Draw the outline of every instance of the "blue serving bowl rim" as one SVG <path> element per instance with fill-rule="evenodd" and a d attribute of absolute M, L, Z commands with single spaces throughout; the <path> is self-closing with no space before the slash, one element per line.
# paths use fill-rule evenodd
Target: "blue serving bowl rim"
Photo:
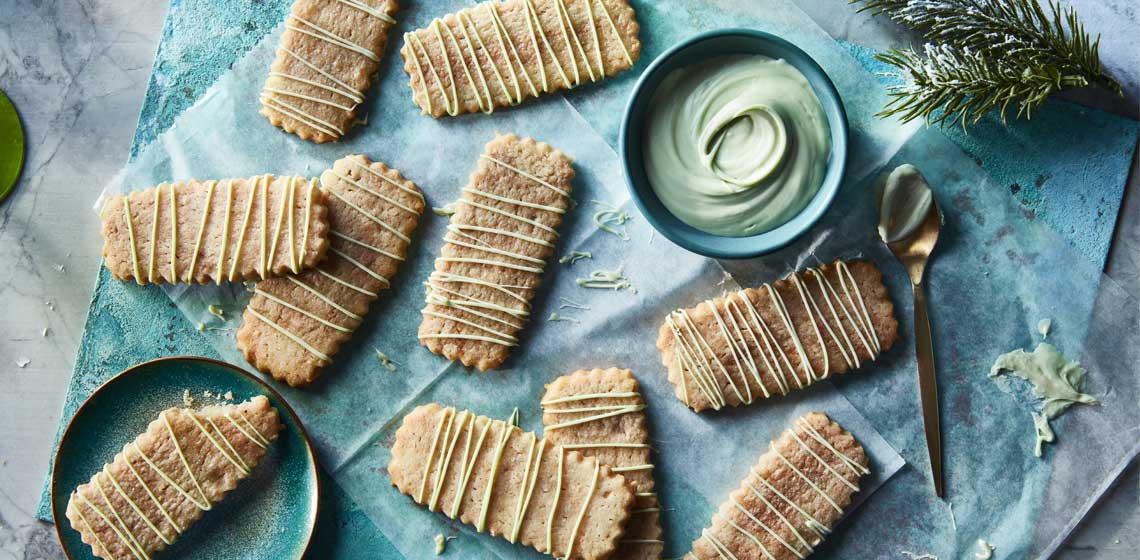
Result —
<path fill-rule="evenodd" d="M 847 115 L 841 97 L 827 73 L 810 55 L 789 41 L 767 32 L 746 28 L 725 28 L 697 34 L 671 47 L 652 61 L 637 81 L 626 105 L 619 133 L 619 150 L 630 194 L 638 208 L 654 228 L 671 241 L 692 252 L 714 258 L 741 259 L 760 256 L 783 248 L 810 230 L 829 209 L 837 195 L 846 170 L 848 141 Z M 803 73 L 819 98 L 826 114 L 832 143 L 827 170 L 819 190 L 803 209 L 787 222 L 771 230 L 751 236 L 735 237 L 715 235 L 696 229 L 677 218 L 658 199 L 645 173 L 642 151 L 644 114 L 656 88 L 668 72 L 676 68 L 670 64 L 678 55 L 702 42 L 735 36 L 753 41 L 766 42 L 791 55 L 782 58 Z M 631 126 L 635 110 L 641 107 L 637 127 Z M 742 49 L 737 54 L 762 54 Z M 729 55 L 733 52 L 723 52 L 713 56 Z M 631 128 L 636 128 L 636 133 L 631 137 Z"/>
<path fill-rule="evenodd" d="M 52 470 L 49 483 L 51 496 L 52 514 L 57 536 L 66 558 L 73 558 L 70 550 L 63 546 L 64 535 L 63 512 L 58 509 L 56 497 L 58 486 L 57 469 L 64 442 L 70 435 L 77 419 L 94 397 L 122 378 L 154 365 L 169 362 L 201 362 L 222 367 L 252 381 L 278 402 L 292 421 L 298 427 L 313 474 L 312 480 L 314 491 L 308 525 L 308 533 L 305 537 L 305 546 L 298 559 L 305 557 L 312 548 L 317 523 L 320 513 L 320 501 L 322 489 L 319 472 L 320 467 L 314 449 L 313 443 L 298 415 L 285 398 L 269 384 L 257 376 L 237 366 L 220 360 L 198 356 L 180 355 L 156 358 L 133 365 L 112 376 L 98 386 L 76 409 L 61 435 L 58 446 L 52 459 Z"/>

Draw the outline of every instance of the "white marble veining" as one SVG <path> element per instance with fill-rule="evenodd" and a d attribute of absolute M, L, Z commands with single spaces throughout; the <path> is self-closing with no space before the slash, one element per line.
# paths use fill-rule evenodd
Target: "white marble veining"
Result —
<path fill-rule="evenodd" d="M 90 210 L 97 193 L 126 158 L 166 9 L 165 3 L 122 0 L 0 0 L 0 85 L 19 107 L 28 135 L 28 161 L 19 187 L 0 207 L 0 419 L 0 559 L 62 558 L 53 529 L 33 517 L 67 381 L 81 335 L 100 250 L 96 215 Z M 1133 38 L 1140 21 L 1135 0 L 1075 0 L 1090 30 L 1103 32 L 1102 53 L 1107 65 L 1131 93 L 1127 100 L 1091 98 L 1090 102 L 1135 116 L 1140 76 L 1140 52 Z M 1133 559 L 1140 544 L 1136 465 L 1075 534 L 1062 554 L 1067 558 Z M 1136 294 L 1140 265 L 1140 192 L 1135 165 L 1109 265 L 1109 274 Z M 844 0 L 805 0 L 803 6 L 834 35 L 882 49 L 898 39 L 898 30 L 881 19 L 835 15 Z"/>
<path fill-rule="evenodd" d="M 0 424 L 0 558 L 61 558 L 53 527 L 33 520 L 64 393 L 82 331 L 100 253 L 97 218 L 91 208 L 97 192 L 126 159 L 166 9 L 165 3 L 110 0 L 3 0 L 0 4 L 0 85 L 20 111 L 28 138 L 27 160 L 19 186 L 0 207 Z"/>

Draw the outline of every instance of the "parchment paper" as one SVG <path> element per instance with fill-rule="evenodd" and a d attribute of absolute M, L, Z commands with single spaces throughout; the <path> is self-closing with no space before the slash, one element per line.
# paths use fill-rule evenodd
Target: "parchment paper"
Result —
<path fill-rule="evenodd" d="M 598 201 L 631 209 L 616 153 L 566 101 L 556 96 L 494 115 L 436 121 L 420 115 L 410 101 L 403 72 L 388 55 L 368 123 L 341 144 L 315 146 L 278 132 L 256 113 L 254 103 L 279 34 L 269 36 L 123 172 L 123 180 L 110 188 L 118 192 L 172 179 L 247 175 L 261 172 L 319 174 L 333 159 L 358 151 L 395 166 L 424 189 L 432 205 L 441 206 L 456 197 L 487 141 L 498 131 L 534 136 L 575 157 L 577 209 L 565 227 L 560 252 L 576 249 L 592 252 L 595 259 L 551 266 L 520 347 L 503 369 L 487 374 L 469 373 L 421 349 L 415 336 L 423 295 L 422 287 L 441 244 L 445 219 L 429 215 L 416 233 L 411 258 L 369 313 L 369 319 L 314 388 L 285 391 L 319 445 L 323 465 L 408 558 L 432 556 L 432 536 L 448 528 L 448 520 L 425 511 L 391 488 L 383 471 L 387 461 L 385 442 L 409 408 L 431 399 L 499 417 L 520 406 L 525 429 L 540 428 L 538 401 L 545 382 L 576 369 L 617 365 L 631 368 L 643 384 L 660 453 L 657 457 L 669 546 L 680 554 L 774 436 L 807 410 L 824 410 L 856 435 L 871 455 L 875 474 L 866 481 L 860 499 L 868 496 L 903 465 L 900 457 L 832 386 L 826 384 L 788 399 L 727 414 L 696 416 L 673 397 L 654 345 L 658 325 L 668 311 L 738 287 L 714 261 L 689 254 L 653 233 L 640 216 L 627 224 L 628 241 L 597 229 L 591 219 Z M 247 294 L 242 286 L 164 288 L 191 321 L 202 324 L 222 355 L 236 364 L 245 365 L 233 346 L 232 332 Z M 634 288 L 617 292 L 581 289 L 574 281 L 596 269 L 622 269 Z M 490 538 L 464 538 L 449 545 L 464 555 L 518 557 L 520 549 Z M 591 307 L 590 311 L 559 309 L 581 323 L 545 321 L 562 297 Z M 460 7 L 456 2 L 422 14 L 414 8 L 401 14 L 407 25 L 425 24 L 431 17 Z M 383 369 L 372 348 L 383 350 L 398 364 L 396 373 Z M 229 311 L 225 325 L 204 310 L 211 303 Z"/>
<path fill-rule="evenodd" d="M 856 513 L 820 553 L 874 559 L 913 550 L 960 556 L 982 535 L 998 545 L 1002 556 L 1045 554 L 1063 538 L 1136 448 L 1135 305 L 1054 232 L 1021 214 L 966 156 L 939 134 L 872 118 L 882 101 L 881 87 L 796 7 L 780 0 L 702 4 L 668 1 L 636 2 L 646 50 L 636 70 L 609 82 L 496 113 L 436 121 L 417 114 L 398 57 L 390 47 L 369 105 L 369 123 L 338 144 L 312 145 L 272 128 L 256 111 L 256 99 L 280 31 L 267 37 L 126 169 L 109 191 L 131 190 L 175 179 L 294 173 L 315 176 L 342 155 L 361 152 L 398 168 L 425 190 L 430 203 L 438 207 L 456 198 L 485 143 L 497 131 L 534 136 L 575 157 L 577 209 L 565 226 L 560 255 L 574 248 L 593 252 L 595 258 L 571 266 L 551 265 L 520 346 L 502 370 L 486 374 L 470 373 L 426 352 L 415 340 L 425 281 L 441 243 L 445 219 L 428 215 L 416 233 L 409 260 L 315 388 L 283 391 L 317 441 L 323 465 L 408 558 L 433 557 L 431 537 L 440 532 L 463 531 L 449 546 L 463 557 L 520 556 L 520 549 L 480 536 L 423 510 L 389 486 L 384 470 L 391 436 L 404 411 L 430 399 L 503 418 L 519 405 L 525 429 L 539 429 L 538 404 L 543 384 L 574 369 L 618 365 L 634 369 L 649 402 L 669 556 L 681 555 L 769 441 L 805 410 L 822 410 L 845 425 L 869 449 L 876 472 L 859 497 L 866 498 L 903 464 L 893 445 L 914 465 Z M 717 262 L 688 254 L 653 233 L 628 202 L 618 160 L 611 148 L 628 89 L 650 59 L 677 40 L 703 30 L 732 25 L 766 29 L 796 42 L 820 62 L 836 83 L 848 109 L 853 141 L 847 182 L 831 213 L 800 243 L 775 255 L 727 267 L 749 286 L 837 256 L 871 258 L 885 271 L 905 334 L 910 332 L 908 288 L 902 272 L 875 239 L 870 183 L 884 163 L 914 162 L 930 177 L 948 220 L 932 275 L 930 293 L 941 379 L 949 493 L 957 511 L 957 529 L 930 490 L 909 337 L 871 366 L 838 382 L 740 410 L 696 416 L 673 397 L 654 345 L 658 325 L 668 311 L 738 287 Z M 1032 425 L 1023 404 L 993 389 L 985 374 L 997 353 L 1032 344 L 1033 325 L 1046 315 L 1054 320 L 1053 343 L 1090 366 L 1090 389 L 1106 402 L 1101 409 L 1074 410 L 1057 422 L 1060 444 L 1048 449 L 1045 461 L 1032 458 Z M 248 293 L 239 287 L 165 288 L 189 320 L 207 327 L 203 333 L 226 359 L 244 366 L 231 337 Z M 593 227 L 594 199 L 622 206 L 634 215 L 627 242 Z M 636 291 L 584 291 L 573 282 L 593 270 L 623 268 Z M 469 4 L 435 2 L 400 12 L 398 33 Z M 382 368 L 372 349 L 385 351 L 399 366 L 395 373 Z M 207 304 L 222 304 L 231 320 L 223 324 L 205 311 Z M 589 312 L 557 308 L 562 297 L 591 306 Z M 555 310 L 582 323 L 544 321 Z"/>

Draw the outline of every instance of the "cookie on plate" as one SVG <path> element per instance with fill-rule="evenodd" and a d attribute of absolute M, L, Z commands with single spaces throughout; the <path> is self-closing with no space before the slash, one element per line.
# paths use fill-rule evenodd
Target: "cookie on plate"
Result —
<path fill-rule="evenodd" d="M 634 493 L 626 479 L 595 459 L 562 449 L 508 423 L 432 403 L 418 407 L 406 415 L 397 432 L 388 469 L 391 481 L 401 492 L 430 509 L 473 526 L 476 530 L 535 548 L 540 552 L 571 560 L 591 560 L 609 558 L 616 549 L 634 502 Z"/>
<path fill-rule="evenodd" d="M 489 114 L 497 107 L 517 105 L 527 99 L 605 79 L 632 67 L 640 55 L 639 27 L 634 10 L 626 0 L 491 0 L 434 20 L 426 27 L 406 33 L 401 51 L 410 80 L 414 103 L 425 113 L 436 117 L 481 111 Z"/>
<path fill-rule="evenodd" d="M 545 267 L 554 250 L 563 216 L 571 208 L 571 182 L 575 173 L 569 157 L 546 144 L 513 135 L 500 135 L 488 143 L 450 220 L 441 253 L 426 287 L 428 292 L 418 336 L 422 344 L 434 353 L 484 371 L 501 365 L 518 342 L 516 336 L 529 319 L 531 304 Z"/>
<path fill-rule="evenodd" d="M 252 472 L 282 429 L 278 414 L 265 396 L 258 396 L 243 403 L 212 405 L 196 410 L 173 408 L 163 411 L 147 430 L 130 443 L 86 483 L 77 486 L 67 505 L 66 516 L 95 556 L 106 559 L 145 558 L 173 543 L 207 511 Z"/>
<path fill-rule="evenodd" d="M 670 313 L 660 330 L 657 344 L 678 398 L 695 411 L 741 405 L 806 387 L 833 374 L 845 373 L 875 359 L 898 339 L 898 326 L 893 307 L 879 270 L 869 261 L 840 261 L 790 274 L 787 278 L 754 289 L 749 288 Z"/>
<path fill-rule="evenodd" d="M 628 480 L 635 490 L 635 505 L 614 557 L 627 560 L 660 559 L 664 546 L 660 521 L 660 505 L 655 491 L 654 466 L 650 459 L 651 448 L 643 398 L 637 381 L 629 370 L 611 368 L 579 371 L 560 377 L 547 386 L 542 402 L 545 440 L 566 450 L 575 451 L 589 457 L 595 457 Z"/>
<path fill-rule="evenodd" d="M 145 190 L 109 197 L 101 211 L 104 264 L 116 279 L 135 281 L 139 284 L 224 282 L 267 277 L 309 269 L 323 258 L 327 247 L 328 224 L 324 196 L 316 186 L 315 180 L 294 176 L 261 175 L 249 178 L 167 183 Z"/>
<path fill-rule="evenodd" d="M 388 30 L 397 23 L 393 16 L 399 8 L 397 0 L 296 0 L 287 19 L 277 52 L 260 97 L 261 113 L 273 124 L 304 139 L 318 143 L 339 140 L 357 120 L 357 109 L 364 99 L 378 68 L 387 40 Z"/>
<path fill-rule="evenodd" d="M 822 413 L 812 412 L 798 419 L 776 440 L 770 443 L 769 449 L 713 516 L 712 523 L 693 544 L 692 550 L 685 558 L 689 560 L 716 560 L 726 558 L 752 558 L 772 560 L 795 560 L 807 557 L 835 525 L 859 488 L 860 479 L 869 473 L 868 460 L 862 447 L 851 435 Z"/>
<path fill-rule="evenodd" d="M 317 378 L 341 345 L 349 340 L 380 291 L 389 287 L 390 280 L 406 257 L 412 234 L 426 205 L 420 189 L 396 170 L 361 155 L 351 155 L 339 160 L 321 175 L 322 190 L 327 196 L 330 245 L 327 258 L 311 270 L 258 282 L 236 336 L 237 346 L 253 366 L 293 386 L 308 385 Z"/>

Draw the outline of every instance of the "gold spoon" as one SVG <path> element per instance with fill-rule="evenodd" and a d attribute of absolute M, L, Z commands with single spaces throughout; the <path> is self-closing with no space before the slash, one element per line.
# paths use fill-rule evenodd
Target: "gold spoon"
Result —
<path fill-rule="evenodd" d="M 929 206 L 921 223 L 900 238 L 891 239 L 881 227 L 880 232 L 885 244 L 904 266 L 910 278 L 914 299 L 914 319 L 916 356 L 918 368 L 920 395 L 927 444 L 936 496 L 943 497 L 942 457 L 936 375 L 924 284 L 924 275 L 927 263 L 938 239 L 942 216 L 936 201 L 929 195 Z M 927 188 L 924 180 L 914 167 L 907 166 L 895 171 L 915 174 L 912 178 L 921 181 L 922 187 Z M 879 207 L 885 210 L 881 202 Z"/>

